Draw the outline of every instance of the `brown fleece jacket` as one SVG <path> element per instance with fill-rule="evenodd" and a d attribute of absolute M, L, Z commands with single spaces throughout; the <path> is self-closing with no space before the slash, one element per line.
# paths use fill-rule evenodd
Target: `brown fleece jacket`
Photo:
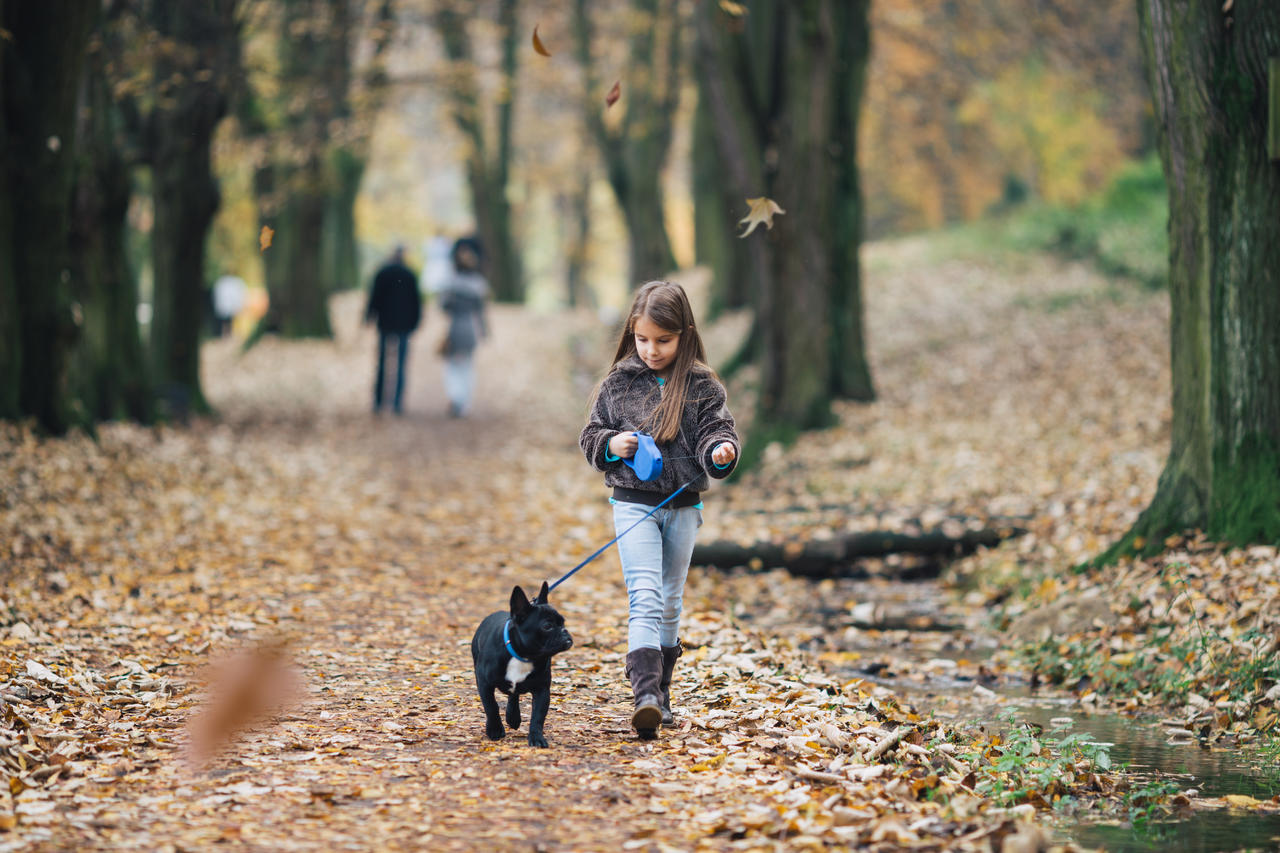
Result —
<path fill-rule="evenodd" d="M 709 476 L 722 480 L 735 468 L 737 458 L 725 468 L 716 468 L 710 453 L 721 442 L 730 442 L 739 456 L 741 450 L 734 419 L 726 406 L 726 390 L 708 369 L 694 368 L 678 436 L 667 445 L 659 445 L 663 458 L 662 472 L 656 480 L 643 483 L 623 461 L 607 461 L 609 439 L 620 432 L 647 431 L 646 422 L 662 397 L 657 375 L 634 354 L 614 366 L 601 385 L 587 423 L 580 434 L 579 443 L 587 459 L 595 469 L 604 472 L 606 485 L 669 494 L 691 479 L 689 491 L 703 491 L 709 486 Z"/>

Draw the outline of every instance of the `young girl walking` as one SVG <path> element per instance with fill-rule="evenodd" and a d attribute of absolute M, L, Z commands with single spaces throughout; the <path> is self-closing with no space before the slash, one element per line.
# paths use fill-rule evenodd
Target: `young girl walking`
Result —
<path fill-rule="evenodd" d="M 734 469 L 740 448 L 734 420 L 726 405 L 726 391 L 709 366 L 687 295 L 679 283 L 655 281 L 644 284 L 635 296 L 610 369 L 595 393 L 588 422 L 580 434 L 579 444 L 591 466 L 605 474 L 605 485 L 611 486 L 615 528 L 620 535 L 687 483 L 687 487 L 617 542 L 629 603 L 627 671 L 634 697 L 633 727 L 643 739 L 654 739 L 659 724 L 671 725 L 670 687 L 675 661 L 683 653 L 678 636 L 684 589 L 697 530 L 702 524 L 700 492 L 709 487 L 709 478 L 723 479 Z M 621 460 L 634 457 L 639 443 L 637 432 L 650 434 L 663 454 L 661 473 L 647 483 Z"/>

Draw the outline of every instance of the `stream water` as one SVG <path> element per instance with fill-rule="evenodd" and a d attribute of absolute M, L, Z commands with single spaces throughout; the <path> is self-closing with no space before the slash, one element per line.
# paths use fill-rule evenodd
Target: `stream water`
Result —
<path fill-rule="evenodd" d="M 1171 740 L 1158 721 L 1094 711 L 1073 695 L 1030 688 L 1026 681 L 993 671 L 984 664 L 997 640 L 965 627 L 966 614 L 932 582 L 840 581 L 836 596 L 815 596 L 813 600 L 855 602 L 838 610 L 819 604 L 806 617 L 823 623 L 827 652 L 836 659 L 839 674 L 882 684 L 919 711 L 998 731 L 1008 726 L 1011 708 L 1017 721 L 1089 734 L 1094 741 L 1108 744 L 1112 766 L 1125 765 L 1137 786 L 1166 780 L 1182 791 L 1194 788 L 1203 799 L 1238 794 L 1264 801 L 1280 793 L 1280 764 L 1251 749 L 1209 747 Z M 1120 851 L 1177 853 L 1199 851 L 1280 850 L 1280 814 L 1224 809 L 1197 809 L 1184 816 L 1129 820 L 1131 815 L 1066 811 L 1051 818 L 1059 841 L 1071 840 L 1083 847 Z"/>

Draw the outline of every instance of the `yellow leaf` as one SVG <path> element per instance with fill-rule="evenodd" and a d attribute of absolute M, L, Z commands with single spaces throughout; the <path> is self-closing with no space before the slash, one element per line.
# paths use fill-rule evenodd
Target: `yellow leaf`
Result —
<path fill-rule="evenodd" d="M 748 10 L 744 5 L 730 0 L 720 0 L 719 5 L 724 12 L 735 17 L 742 17 L 746 15 Z"/>
<path fill-rule="evenodd" d="M 746 200 L 749 207 L 749 214 L 738 222 L 741 224 L 747 224 L 748 228 L 738 237 L 743 238 L 750 234 L 759 224 L 764 224 L 768 230 L 772 228 L 772 217 L 776 214 L 785 214 L 784 210 L 772 200 L 765 196 Z"/>
<path fill-rule="evenodd" d="M 552 55 L 545 47 L 538 34 L 538 25 L 535 25 L 532 37 L 532 45 L 534 50 L 539 54 L 546 57 L 550 57 Z"/>
<path fill-rule="evenodd" d="M 1232 794 L 1224 796 L 1224 800 L 1231 806 L 1246 808 L 1255 808 L 1263 804 L 1262 802 L 1246 795 Z"/>
<path fill-rule="evenodd" d="M 259 238 L 260 246 L 260 251 L 264 251 L 272 245 L 274 231 L 271 227 L 264 225 L 261 229 Z"/>

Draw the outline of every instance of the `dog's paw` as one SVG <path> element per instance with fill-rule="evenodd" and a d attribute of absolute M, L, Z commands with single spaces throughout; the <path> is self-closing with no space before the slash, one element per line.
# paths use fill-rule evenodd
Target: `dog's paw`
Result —
<path fill-rule="evenodd" d="M 539 734 L 535 734 L 531 732 L 528 737 L 528 742 L 530 746 L 541 748 L 548 748 L 549 744 L 543 735 Z"/>
<path fill-rule="evenodd" d="M 506 732 L 500 722 L 495 726 L 487 724 L 485 733 L 488 738 L 495 741 L 500 740 L 506 735 Z"/>
<path fill-rule="evenodd" d="M 511 729 L 519 729 L 522 722 L 520 710 L 519 710 L 518 706 L 513 710 L 508 707 L 506 718 L 507 726 Z"/>

